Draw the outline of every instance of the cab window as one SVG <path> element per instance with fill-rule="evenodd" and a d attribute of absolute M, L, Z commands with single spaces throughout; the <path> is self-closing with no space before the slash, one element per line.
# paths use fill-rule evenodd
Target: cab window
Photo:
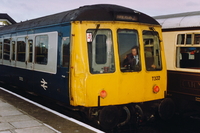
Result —
<path fill-rule="evenodd" d="M 122 72 L 128 72 L 139 71 L 141 70 L 140 53 L 139 49 L 138 34 L 136 30 L 122 29 L 121 29 L 117 31 L 118 43 L 119 52 L 120 68 Z"/>
<path fill-rule="evenodd" d="M 86 34 L 88 50 L 89 68 L 91 73 L 93 74 L 104 73 L 112 73 L 115 71 L 114 54 L 113 46 L 112 35 L 111 30 L 103 29 L 89 29 Z"/>
<path fill-rule="evenodd" d="M 161 58 L 160 45 L 159 37 L 157 32 L 155 31 L 145 31 L 147 30 L 143 31 L 143 38 L 144 48 L 145 58 L 145 62 L 146 70 L 149 71 L 161 70 L 162 68 Z"/>

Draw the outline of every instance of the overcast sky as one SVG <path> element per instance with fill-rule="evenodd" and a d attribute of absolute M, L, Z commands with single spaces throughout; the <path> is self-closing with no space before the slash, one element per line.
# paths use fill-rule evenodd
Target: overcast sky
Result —
<path fill-rule="evenodd" d="M 84 5 L 99 4 L 114 4 L 128 7 L 152 16 L 165 15 L 170 14 L 187 12 L 196 11 L 200 11 L 200 0 L 30 0 L 1 0 L 0 5 L 0 13 L 6 13 L 16 21 L 18 22 L 32 19 L 45 16 L 48 15 L 57 13 L 77 8 Z"/>

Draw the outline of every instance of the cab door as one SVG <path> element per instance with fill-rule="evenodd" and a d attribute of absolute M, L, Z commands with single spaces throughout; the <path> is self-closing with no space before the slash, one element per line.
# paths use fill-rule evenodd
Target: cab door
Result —
<path fill-rule="evenodd" d="M 60 60 L 59 62 L 59 66 L 57 70 L 57 78 L 58 84 L 57 82 L 56 87 L 60 90 L 56 91 L 60 94 L 57 95 L 59 96 L 58 99 L 65 103 L 69 104 L 69 73 L 70 53 L 70 46 L 71 44 L 70 40 L 70 36 L 71 26 L 69 25 L 63 25 L 61 28 L 61 30 L 62 36 L 59 36 L 59 42 L 60 46 L 59 47 L 60 55 L 58 60 Z"/>
<path fill-rule="evenodd" d="M 69 37 L 62 37 L 61 41 L 60 52 L 61 53 L 60 56 L 60 67 L 58 67 L 57 72 L 56 82 L 55 86 L 57 89 L 56 93 L 59 93 L 55 96 L 57 96 L 56 99 L 60 99 L 59 100 L 68 104 L 69 104 L 69 64 L 70 60 L 69 62 L 70 56 L 70 44 Z"/>
<path fill-rule="evenodd" d="M 144 29 L 142 32 L 143 39 L 144 53 L 145 75 L 145 90 L 146 90 L 144 94 L 145 99 L 148 100 L 159 99 L 164 98 L 164 92 L 166 89 L 166 70 L 163 63 L 164 63 L 163 52 L 161 56 L 161 42 L 159 38 L 159 32 L 154 30 Z"/>

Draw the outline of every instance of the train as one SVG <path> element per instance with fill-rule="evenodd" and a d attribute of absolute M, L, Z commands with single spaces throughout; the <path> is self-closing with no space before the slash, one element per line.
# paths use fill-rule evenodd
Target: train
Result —
<path fill-rule="evenodd" d="M 26 21 L 6 26 L 0 28 L 0 83 L 8 85 L 15 89 L 22 89 L 31 94 L 38 94 L 63 105 L 74 111 L 80 111 L 83 116 L 97 124 L 103 131 L 111 130 L 129 124 L 133 126 L 158 117 L 165 119 L 172 117 L 174 104 L 172 100 L 166 97 L 167 91 L 167 81 L 166 83 L 167 74 L 162 36 L 162 32 L 160 24 L 153 18 L 143 13 L 123 6 L 108 4 L 98 4 L 94 5 L 87 5 L 71 10 Z M 134 52 L 136 56 L 132 56 Z"/>
<path fill-rule="evenodd" d="M 168 96 L 172 98 L 175 103 L 177 114 L 184 115 L 198 119 L 200 118 L 198 114 L 200 110 L 200 76 L 199 78 L 200 70 L 200 29 L 199 18 L 200 14 L 199 10 L 194 12 L 190 12 L 174 14 L 164 15 L 154 17 L 162 26 L 164 44 L 166 57 L 168 77 Z"/>

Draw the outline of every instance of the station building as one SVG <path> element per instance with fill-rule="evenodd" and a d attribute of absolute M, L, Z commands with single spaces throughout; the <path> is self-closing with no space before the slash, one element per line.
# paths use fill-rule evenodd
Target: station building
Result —
<path fill-rule="evenodd" d="M 17 22 L 11 18 L 8 14 L 4 13 L 0 13 L 0 27 L 7 25 L 15 24 Z"/>

